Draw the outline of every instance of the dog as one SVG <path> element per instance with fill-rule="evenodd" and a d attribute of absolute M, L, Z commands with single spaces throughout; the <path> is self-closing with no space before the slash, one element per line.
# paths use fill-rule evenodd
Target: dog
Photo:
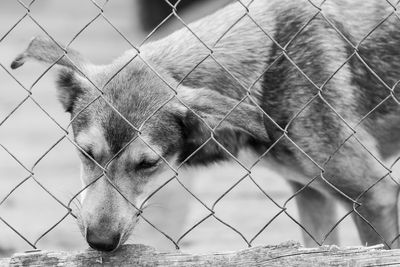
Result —
<path fill-rule="evenodd" d="M 61 46 L 46 37 L 35 37 L 10 66 L 15 69 L 31 59 L 59 66 L 57 86 L 61 104 L 71 115 L 73 135 L 82 161 L 83 197 L 78 223 L 90 247 L 105 251 L 113 251 L 126 241 L 141 214 L 144 202 L 160 185 L 155 182 L 167 172 L 177 175 L 180 168 L 203 166 L 235 158 L 242 149 L 249 149 L 261 158 L 260 162 L 282 173 L 294 190 L 306 246 L 338 243 L 338 236 L 333 229 L 338 220 L 335 211 L 335 203 L 342 203 L 352 214 L 362 243 L 368 245 L 384 243 L 386 248 L 399 247 L 398 197 L 399 189 L 397 178 L 391 173 L 391 164 L 400 150 L 400 108 L 396 89 L 400 75 L 400 35 L 393 6 L 388 2 L 368 0 L 311 2 L 296 0 L 257 0 L 246 3 L 238 1 L 159 40 L 128 51 L 108 65 L 96 66 L 78 52 Z"/>

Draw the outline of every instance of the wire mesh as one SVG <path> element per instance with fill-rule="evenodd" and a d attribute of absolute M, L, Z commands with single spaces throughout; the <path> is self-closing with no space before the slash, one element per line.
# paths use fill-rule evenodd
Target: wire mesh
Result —
<path fill-rule="evenodd" d="M 41 247 L 37 244 L 67 218 L 79 218 L 79 208 L 75 212 L 72 206 L 78 199 L 81 194 L 102 178 L 135 209 L 135 215 L 141 220 L 146 222 L 179 249 L 190 233 L 206 221 L 212 218 L 219 222 L 225 228 L 241 238 L 245 246 L 252 246 L 260 235 L 279 217 L 286 216 L 302 229 L 305 234 L 318 245 L 325 244 L 338 225 L 350 215 L 363 222 L 380 237 L 380 241 L 390 247 L 397 241 L 398 234 L 389 238 L 381 235 L 375 224 L 363 215 L 360 210 L 363 206 L 363 198 L 367 195 L 383 181 L 392 180 L 397 185 L 397 181 L 391 172 L 398 159 L 389 164 L 381 160 L 374 147 L 362 140 L 363 130 L 361 126 L 378 109 L 388 101 L 394 100 L 398 104 L 395 92 L 398 81 L 391 86 L 366 61 L 360 53 L 363 43 L 390 19 L 399 18 L 397 12 L 398 3 L 386 1 L 389 11 L 355 44 L 324 11 L 324 7 L 329 4 L 329 0 L 319 2 L 305 1 L 303 4 L 313 8 L 313 14 L 305 19 L 291 35 L 285 43 L 276 40 L 274 34 L 263 28 L 249 10 L 255 1 L 234 0 L 236 7 L 241 15 L 218 36 L 214 36 L 214 43 L 208 43 L 197 35 L 191 24 L 185 22 L 179 11 L 180 1 L 172 2 L 164 0 L 170 7 L 170 14 L 141 41 L 139 45 L 135 45 L 113 22 L 106 14 L 109 1 L 100 2 L 93 0 L 88 1 L 96 10 L 95 14 L 84 27 L 79 30 L 66 46 L 61 45 L 53 35 L 37 20 L 32 12 L 39 1 L 32 0 L 28 3 L 18 0 L 18 4 L 24 9 L 23 15 L 0 37 L 0 44 L 23 22 L 31 23 L 40 28 L 41 32 L 63 51 L 62 55 L 45 69 L 29 87 L 25 86 L 6 65 L 0 62 L 0 67 L 24 92 L 24 98 L 0 120 L 0 130 L 8 121 L 20 119 L 15 115 L 30 100 L 49 119 L 56 125 L 61 132 L 56 141 L 31 165 L 27 165 L 14 154 L 13 149 L 0 143 L 1 149 L 10 157 L 27 173 L 22 180 L 9 191 L 0 201 L 0 207 L 26 183 L 32 182 L 36 184 L 64 209 L 62 216 L 37 237 L 32 239 L 27 237 L 0 214 L 1 222 L 34 249 Z M 206 140 L 176 166 L 170 163 L 142 134 L 143 129 L 151 119 L 161 112 L 175 100 L 191 112 L 210 133 Z M 171 90 L 171 95 L 164 101 L 138 126 L 133 123 L 105 97 L 105 90 L 133 60 L 138 60 Z M 100 19 L 109 25 L 126 43 L 131 50 L 131 56 L 123 63 L 99 86 L 97 82 L 93 81 L 69 53 L 70 46 L 94 23 Z M 123 120 L 136 135 L 128 141 L 104 164 L 100 164 L 77 143 L 72 134 L 72 125 L 92 104 L 100 100 L 105 102 L 114 114 Z M 34 90 L 45 76 L 61 61 L 66 59 L 70 61 L 88 84 L 95 88 L 96 96 L 71 118 L 67 126 L 61 124 L 58 117 L 48 112 L 46 107 L 36 100 Z M 147 196 L 140 205 L 133 203 L 130 197 L 125 195 L 115 182 L 115 177 L 110 177 L 109 167 L 115 161 L 137 140 L 141 141 L 161 159 L 173 175 Z M 216 123 L 210 125 L 205 118 L 179 96 L 179 91 L 186 83 L 190 76 L 205 61 L 213 61 L 235 84 L 235 90 L 241 93 L 236 102 Z M 221 41 L 238 25 L 245 20 L 263 33 L 277 50 L 276 57 L 264 66 L 258 77 L 248 85 L 232 72 L 229 67 L 215 53 Z M 101 172 L 98 176 L 71 197 L 68 202 L 63 201 L 38 179 L 36 170 L 40 162 L 49 156 L 58 144 L 65 141 L 69 142 L 91 160 Z M 142 47 L 172 18 L 176 19 L 191 35 L 194 41 L 199 43 L 206 52 L 199 62 L 194 62 L 193 67 L 177 81 L 172 80 L 142 54 Z M 374 77 L 387 92 L 386 97 L 382 100 L 357 121 L 348 121 L 342 111 L 326 97 L 327 86 L 351 60 L 357 60 Z M 259 183 L 253 176 L 254 168 L 283 143 L 290 143 L 312 167 L 318 169 L 318 175 L 311 177 L 289 196 L 283 204 L 278 203 Z M 269 70 L 279 64 L 283 60 L 289 62 L 299 76 L 306 80 L 314 92 L 311 98 L 293 112 L 284 125 L 276 121 L 260 102 L 254 88 Z M 322 21 L 341 38 L 350 51 L 347 59 L 334 69 L 322 83 L 315 81 L 294 58 L 291 46 L 317 20 Z M 224 146 L 218 136 L 218 129 L 242 103 L 252 104 L 276 131 L 274 138 L 249 166 Z M 207 203 L 186 185 L 180 174 L 189 161 L 210 143 L 215 145 L 243 170 L 244 174 L 238 178 L 211 203 Z M 146 203 L 166 187 L 174 181 L 206 210 L 206 214 L 177 237 L 172 236 L 153 223 L 146 215 Z M 301 119 L 305 111 L 317 101 L 322 102 L 327 110 L 337 117 L 341 126 L 349 133 L 324 161 L 317 159 L 303 148 L 304 144 L 298 144 L 291 131 L 292 125 Z M 287 211 L 288 203 L 298 198 L 316 182 L 322 183 L 346 202 L 348 208 L 343 217 L 336 221 L 323 236 L 315 236 L 309 228 Z M 242 233 L 240 229 L 219 215 L 218 208 L 233 190 L 245 182 L 253 184 L 264 198 L 270 200 L 278 211 L 258 229 L 255 234 L 249 235 Z M 375 177 L 374 183 L 366 185 L 366 190 L 359 194 L 350 196 L 343 191 L 343 185 L 335 184 L 326 173 L 326 169 L 342 148 L 349 145 L 350 140 L 360 145 L 359 149 L 367 152 L 384 171 L 383 176 Z"/>

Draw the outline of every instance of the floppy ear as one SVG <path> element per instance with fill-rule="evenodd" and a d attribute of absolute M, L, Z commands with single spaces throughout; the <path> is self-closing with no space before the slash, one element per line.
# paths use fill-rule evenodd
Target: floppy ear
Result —
<path fill-rule="evenodd" d="M 19 54 L 11 64 L 11 68 L 14 69 L 18 68 L 24 64 L 28 59 L 36 59 L 34 60 L 50 63 L 55 63 L 62 66 L 67 67 L 68 69 L 80 72 L 81 71 L 85 71 L 88 66 L 91 65 L 80 53 L 74 50 L 70 49 L 65 49 L 50 38 L 42 36 L 37 36 L 31 40 L 27 48 L 23 53 Z"/>
<path fill-rule="evenodd" d="M 242 102 L 238 105 L 239 101 L 222 95 L 217 92 L 206 89 L 193 89 L 185 88 L 178 91 L 177 97 L 190 108 L 180 108 L 179 115 L 184 134 L 184 154 L 181 158 L 183 159 L 195 151 L 200 146 L 211 137 L 212 130 L 210 128 L 214 129 L 214 134 L 218 142 L 224 146 L 229 152 L 235 155 L 243 142 L 251 140 L 265 144 L 270 141 L 264 123 L 264 116 L 262 111 L 256 106 Z M 221 154 L 226 154 L 221 147 L 215 144 L 209 143 L 204 147 L 203 155 L 196 158 L 204 163 L 211 160 L 226 158 Z"/>
<path fill-rule="evenodd" d="M 58 80 L 57 81 L 59 98 L 66 112 L 72 112 L 73 103 L 82 91 L 84 80 L 83 76 L 90 76 L 89 69 L 93 65 L 88 61 L 77 51 L 70 49 L 64 49 L 48 37 L 38 36 L 31 40 L 26 50 L 17 56 L 11 64 L 11 68 L 14 69 L 18 68 L 24 64 L 27 60 L 32 59 L 42 62 L 59 65 L 63 67 L 59 72 Z"/>

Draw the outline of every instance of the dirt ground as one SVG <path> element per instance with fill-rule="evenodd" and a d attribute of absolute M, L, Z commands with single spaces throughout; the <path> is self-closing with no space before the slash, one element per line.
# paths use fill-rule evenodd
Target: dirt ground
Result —
<path fill-rule="evenodd" d="M 16 22 L 26 14 L 26 10 L 16 1 L 0 1 L 0 124 L 0 201 L 30 174 L 21 165 L 30 170 L 34 165 L 34 179 L 30 178 L 13 192 L 0 206 L 0 256 L 6 256 L 17 251 L 21 252 L 32 248 L 28 243 L 14 232 L 11 227 L 32 243 L 63 218 L 66 214 L 66 209 L 45 191 L 40 184 L 53 194 L 60 202 L 65 203 L 79 190 L 79 162 L 73 145 L 64 138 L 58 143 L 64 131 L 29 98 L 8 118 L 9 113 L 29 95 L 10 75 L 8 71 L 27 89 L 32 89 L 32 96 L 43 109 L 63 127 L 67 127 L 69 119 L 57 101 L 54 88 L 54 73 L 52 69 L 36 83 L 39 76 L 45 72 L 48 66 L 32 63 L 12 72 L 8 65 L 18 53 L 22 51 L 33 36 L 44 33 L 35 21 L 60 43 L 67 43 L 88 23 L 99 14 L 99 9 L 90 1 L 75 0 L 63 1 L 35 1 L 29 9 L 34 21 L 27 16 L 3 39 L 1 39 Z M 250 179 L 246 178 L 217 204 L 215 208 L 217 219 L 211 216 L 183 238 L 179 243 L 183 251 L 198 252 L 232 250 L 248 247 L 241 236 L 218 220 L 222 220 L 236 229 L 249 241 L 263 226 L 281 210 L 264 195 Z M 176 180 L 155 196 L 152 207 L 144 215 L 172 238 L 176 240 L 194 225 L 208 215 L 209 211 L 184 189 Z M 224 164 L 207 168 L 197 169 L 180 174 L 180 181 L 209 207 L 245 173 L 238 164 Z M 104 64 L 121 54 L 131 46 L 100 16 L 76 38 L 71 47 L 80 51 L 95 63 Z M 137 22 L 137 11 L 132 1 L 114 0 L 106 3 L 104 15 L 134 44 L 138 44 L 145 36 Z M 72 217 L 68 216 L 37 242 L 39 249 L 65 250 L 75 250 L 87 247 Z M 302 241 L 301 228 L 283 212 L 254 240 L 253 244 L 275 244 L 290 240 Z M 291 196 L 291 192 L 282 178 L 267 169 L 255 168 L 253 178 L 271 198 L 281 205 Z M 146 223 L 140 222 L 129 242 L 149 244 L 160 250 L 172 250 L 175 245 Z M 339 226 L 343 245 L 359 245 L 357 234 L 349 216 Z M 190 20 L 216 8 L 220 4 L 212 1 L 211 5 L 187 12 L 182 16 L 186 20 Z M 294 219 L 298 218 L 295 201 L 290 200 L 287 211 Z M 175 20 L 161 35 L 179 26 Z M 345 211 L 341 209 L 340 214 L 344 215 Z M 46 153 L 54 145 L 53 149 Z"/>

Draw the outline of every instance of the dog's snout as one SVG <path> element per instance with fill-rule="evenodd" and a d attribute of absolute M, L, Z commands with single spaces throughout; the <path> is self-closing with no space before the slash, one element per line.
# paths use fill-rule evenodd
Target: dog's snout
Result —
<path fill-rule="evenodd" d="M 87 229 L 86 238 L 87 242 L 91 248 L 102 251 L 111 251 L 115 250 L 118 246 L 120 242 L 121 237 L 120 233 L 113 233 L 108 235 L 103 233 L 98 233 L 89 229 Z"/>

